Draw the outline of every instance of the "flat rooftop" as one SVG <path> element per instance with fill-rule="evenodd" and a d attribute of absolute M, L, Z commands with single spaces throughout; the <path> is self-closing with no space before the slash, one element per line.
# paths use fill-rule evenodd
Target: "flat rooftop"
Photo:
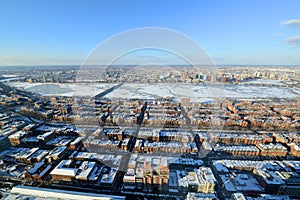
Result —
<path fill-rule="evenodd" d="M 61 190 L 44 188 L 40 188 L 27 186 L 22 186 L 20 185 L 15 187 L 11 190 L 10 195 L 4 200 L 14 199 L 22 197 L 30 197 L 34 199 L 40 200 L 41 199 L 59 199 L 72 200 L 76 199 L 85 200 L 119 200 L 125 199 L 125 196 L 106 195 L 102 194 L 90 193 L 68 191 L 66 190 Z"/>

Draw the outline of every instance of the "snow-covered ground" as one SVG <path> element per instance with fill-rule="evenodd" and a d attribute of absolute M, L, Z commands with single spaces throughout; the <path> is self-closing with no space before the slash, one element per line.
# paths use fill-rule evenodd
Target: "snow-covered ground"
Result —
<path fill-rule="evenodd" d="M 283 81 L 278 80 L 262 79 L 255 79 L 257 80 L 248 81 L 243 83 L 252 84 L 258 84 L 273 85 L 285 85 L 285 84 L 281 82 Z"/>
<path fill-rule="evenodd" d="M 19 79 L 19 77 L 15 75 L 0 75 L 0 82 L 9 82 L 10 81 Z"/>
<path fill-rule="evenodd" d="M 9 74 L 2 74 L 1 77 L 7 78 L 11 78 L 16 77 L 19 75 Z"/>
<path fill-rule="evenodd" d="M 177 83 L 172 84 L 168 83 L 160 83 L 156 84 L 125 84 L 105 96 L 109 98 L 139 98 L 148 99 L 162 97 L 172 97 L 176 98 L 185 97 L 190 97 L 192 101 L 209 101 L 215 98 L 223 98 L 227 97 L 232 98 L 250 99 L 257 98 L 270 98 L 274 97 L 281 98 L 296 98 L 300 96 L 300 90 L 283 87 L 260 86 L 254 85 L 226 84 L 217 84 L 208 86 L 204 84 L 199 84 Z M 6 84 L 24 89 L 33 92 L 48 96 L 52 95 L 57 96 L 93 96 L 110 88 L 116 84 L 85 83 L 69 83 L 71 84 L 63 83 L 41 83 L 7 82 Z"/>

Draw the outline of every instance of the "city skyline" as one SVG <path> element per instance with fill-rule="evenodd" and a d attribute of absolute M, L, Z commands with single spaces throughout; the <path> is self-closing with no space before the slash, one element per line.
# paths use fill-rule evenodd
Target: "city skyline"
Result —
<path fill-rule="evenodd" d="M 24 2 L 14 1 L 4 1 L 0 3 L 0 13 L 2 30 L 0 34 L 0 66 L 27 65 L 80 65 L 93 49 L 100 43 L 112 36 L 128 30 L 146 27 L 160 27 L 177 31 L 193 39 L 204 48 L 215 64 L 260 65 L 300 65 L 300 17 L 298 13 L 299 2 L 295 1 L 246 1 L 241 2 L 232 0 L 224 2 L 210 1 L 211 2 L 195 1 L 180 2 L 176 1 L 166 1 L 162 2 L 154 1 L 149 2 L 143 1 L 89 1 L 85 2 L 79 1 L 72 2 L 46 1 L 42 3 L 37 1 L 28 1 Z M 146 62 L 144 53 L 140 53 L 122 64 L 134 64 L 131 60 L 139 63 Z M 155 56 L 162 56 L 156 53 Z"/>

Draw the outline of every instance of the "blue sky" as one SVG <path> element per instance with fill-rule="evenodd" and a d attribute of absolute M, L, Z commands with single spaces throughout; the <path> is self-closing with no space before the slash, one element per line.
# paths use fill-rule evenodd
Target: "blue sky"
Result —
<path fill-rule="evenodd" d="M 30 0 L 1 0 L 0 5 L 0 65 L 66 64 L 80 64 L 83 60 L 98 44 L 111 36 L 130 29 L 145 27 L 160 27 L 173 29 L 189 36 L 198 42 L 207 52 L 216 64 L 300 64 L 300 1 L 294 0 L 228 0 L 224 1 L 218 0 L 147 0 L 102 0 L 71 1 L 55 0 L 34 1 Z"/>

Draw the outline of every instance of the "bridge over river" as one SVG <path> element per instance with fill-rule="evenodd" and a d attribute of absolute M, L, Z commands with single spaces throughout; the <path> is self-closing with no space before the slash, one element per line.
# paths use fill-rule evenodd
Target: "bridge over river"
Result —
<path fill-rule="evenodd" d="M 114 86 L 94 96 L 96 97 L 93 98 L 97 99 L 101 98 L 108 94 L 112 92 L 116 89 L 122 86 L 124 84 L 122 83 L 119 84 Z"/>

